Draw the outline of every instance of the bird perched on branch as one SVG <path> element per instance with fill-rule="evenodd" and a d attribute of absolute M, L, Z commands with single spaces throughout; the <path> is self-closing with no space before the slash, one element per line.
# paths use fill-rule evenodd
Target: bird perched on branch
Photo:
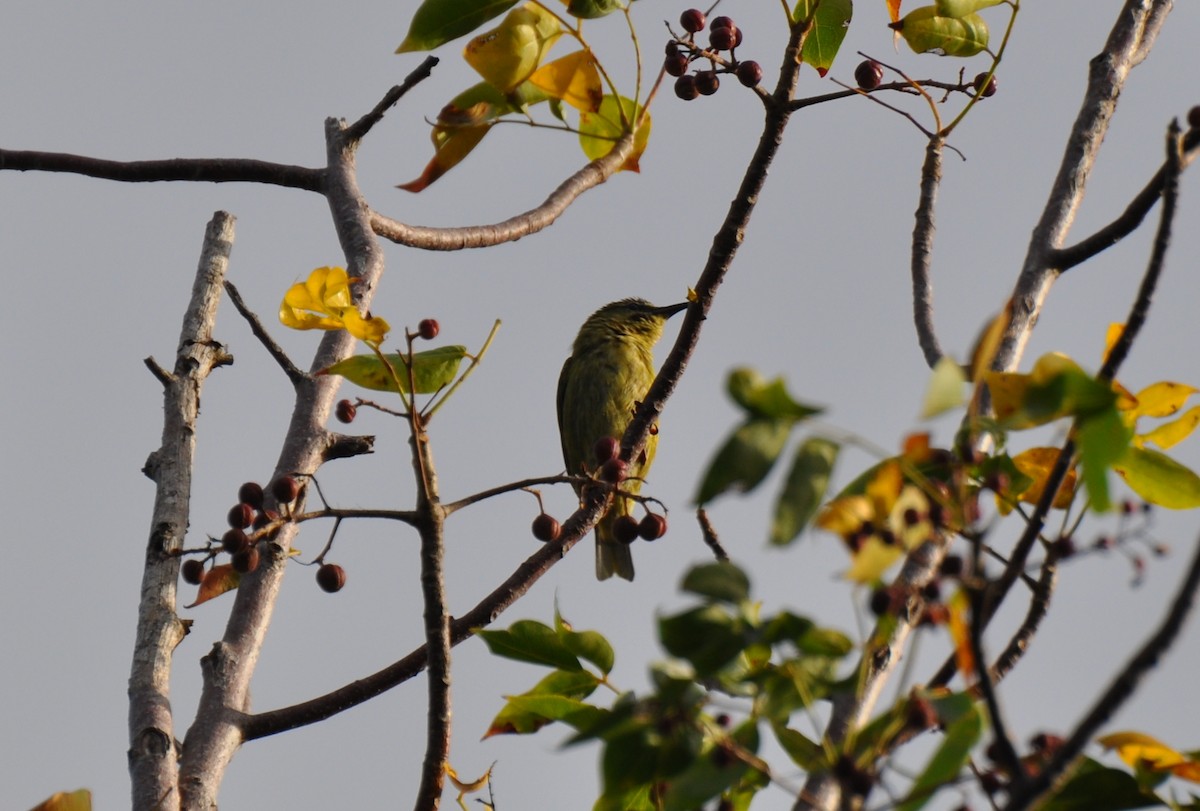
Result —
<path fill-rule="evenodd" d="M 658 436 L 651 433 L 642 452 L 625 468 L 616 458 L 619 441 L 656 376 L 651 349 L 660 338 L 667 319 L 689 306 L 686 302 L 658 308 L 643 299 L 629 298 L 603 306 L 586 320 L 573 343 L 572 354 L 565 362 L 558 383 L 557 412 L 564 459 L 569 475 L 595 475 L 619 486 L 623 492 L 637 494 L 654 458 Z M 615 574 L 629 581 L 635 576 L 629 544 L 617 539 L 613 530 L 616 520 L 630 512 L 632 501 L 616 493 L 605 514 L 596 525 L 596 575 L 601 581 Z M 575 485 L 576 492 L 582 495 L 583 486 Z"/>

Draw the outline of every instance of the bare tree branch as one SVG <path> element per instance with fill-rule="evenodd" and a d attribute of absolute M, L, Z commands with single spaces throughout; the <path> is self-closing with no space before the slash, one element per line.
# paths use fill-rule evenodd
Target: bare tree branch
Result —
<path fill-rule="evenodd" d="M 0 170 L 59 172 L 75 174 L 123 182 L 153 182 L 182 181 L 224 183 L 231 182 L 250 182 L 294 188 L 322 193 L 324 181 L 324 170 L 249 159 L 183 158 L 122 162 L 64 153 L 0 149 Z"/>
<path fill-rule="evenodd" d="M 181 806 L 178 785 L 178 755 L 169 699 L 172 653 L 188 630 L 176 613 L 179 557 L 189 521 L 191 482 L 200 392 L 209 371 L 231 360 L 223 347 L 211 338 L 234 235 L 234 218 L 226 212 L 217 212 L 206 229 L 202 252 L 179 341 L 174 374 L 165 383 L 163 441 L 148 472 L 157 484 L 139 604 L 137 632 L 129 685 L 129 764 L 132 786 L 132 807 L 140 811 L 151 809 L 173 811 Z"/>
<path fill-rule="evenodd" d="M 309 379 L 309 375 L 304 372 L 294 365 L 291 360 L 279 345 L 273 340 L 257 316 L 245 303 L 236 287 L 227 280 L 224 285 L 229 297 L 235 308 L 247 322 L 252 332 L 264 347 L 268 353 L 282 369 L 294 387 Z"/>
<path fill-rule="evenodd" d="M 938 188 L 941 180 L 941 157 L 944 138 L 938 134 L 929 139 L 921 174 L 919 202 L 916 212 L 912 243 L 911 268 L 913 295 L 914 323 L 917 331 L 919 344 L 929 367 L 933 368 L 943 356 L 933 323 L 933 304 L 931 270 L 935 221 L 934 213 Z"/>
<path fill-rule="evenodd" d="M 345 136 L 349 142 L 357 142 L 362 140 L 374 125 L 381 121 L 386 112 L 393 106 L 411 89 L 431 75 L 432 70 L 439 62 L 438 58 L 431 55 L 426 57 L 420 65 L 406 77 L 402 83 L 391 88 L 374 108 L 347 128 Z"/>

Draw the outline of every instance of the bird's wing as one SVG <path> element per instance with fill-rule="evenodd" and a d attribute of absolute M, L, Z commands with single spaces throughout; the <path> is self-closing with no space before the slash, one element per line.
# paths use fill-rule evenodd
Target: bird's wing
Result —
<path fill-rule="evenodd" d="M 573 358 L 569 356 L 564 363 L 560 375 L 557 388 L 556 405 L 558 423 L 565 464 L 569 465 L 567 446 L 567 436 L 564 425 L 564 409 L 568 377 Z M 568 475 L 579 471 L 567 470 Z"/>

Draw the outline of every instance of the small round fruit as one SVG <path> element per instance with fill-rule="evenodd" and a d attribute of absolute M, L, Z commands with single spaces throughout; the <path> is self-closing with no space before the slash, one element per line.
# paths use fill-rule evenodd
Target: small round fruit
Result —
<path fill-rule="evenodd" d="M 337 419 L 344 424 L 349 424 L 356 418 L 356 407 L 354 403 L 347 399 L 342 399 L 336 404 L 335 413 Z"/>
<path fill-rule="evenodd" d="M 251 546 L 232 556 L 231 563 L 234 570 L 240 573 L 250 573 L 257 569 L 260 559 L 260 554 L 255 546 Z"/>
<path fill-rule="evenodd" d="M 1187 116 L 1187 122 L 1190 129 L 1200 129 L 1200 104 L 1189 109 Z"/>
<path fill-rule="evenodd" d="M 664 63 L 664 69 L 666 73 L 674 77 L 679 77 L 685 74 L 689 65 L 689 60 L 687 56 L 678 53 L 674 55 L 666 57 Z"/>
<path fill-rule="evenodd" d="M 860 63 L 856 68 L 854 73 L 856 82 L 861 89 L 866 90 L 872 90 L 876 88 L 881 84 L 883 76 L 883 68 L 877 61 L 867 59 Z"/>
<path fill-rule="evenodd" d="M 233 555 L 238 553 L 249 547 L 249 538 L 242 529 L 232 528 L 223 535 L 221 542 L 223 550 L 229 554 Z"/>
<path fill-rule="evenodd" d="M 710 29 L 714 30 L 721 29 L 736 29 L 736 25 L 730 17 L 721 15 L 711 20 Z"/>
<path fill-rule="evenodd" d="M 418 336 L 425 340 L 431 340 L 437 337 L 440 331 L 440 327 L 439 323 L 436 319 L 428 318 L 419 322 L 418 327 Z"/>
<path fill-rule="evenodd" d="M 287 504 L 292 502 L 299 496 L 299 486 L 296 480 L 290 476 L 283 476 L 273 482 L 271 488 L 272 494 L 280 504 Z"/>
<path fill-rule="evenodd" d="M 694 8 L 686 9 L 681 15 L 680 20 L 681 27 L 686 31 L 693 34 L 704 29 L 706 22 L 706 18 L 703 12 Z"/>
<path fill-rule="evenodd" d="M 628 475 L 628 464 L 624 461 L 618 458 L 611 458 L 600 467 L 600 478 L 604 481 L 619 485 Z"/>
<path fill-rule="evenodd" d="M 532 533 L 536 539 L 542 542 L 550 542 L 558 539 L 561 532 L 561 527 L 558 521 L 550 515 L 545 513 L 541 513 L 534 520 L 531 527 Z"/>
<path fill-rule="evenodd" d="M 680 54 L 679 44 L 674 40 L 668 40 L 665 46 L 664 52 L 667 57 L 673 57 Z"/>
<path fill-rule="evenodd" d="M 195 558 L 184 561 L 181 567 L 181 575 L 183 580 L 187 583 L 194 585 L 199 585 L 203 578 L 205 570 L 203 562 Z"/>
<path fill-rule="evenodd" d="M 736 70 L 736 74 L 739 80 L 744 86 L 751 87 L 757 86 L 761 81 L 763 77 L 763 70 L 758 62 L 750 60 L 739 63 Z"/>
<path fill-rule="evenodd" d="M 647 513 L 639 523 L 639 533 L 640 537 L 647 541 L 654 541 L 664 536 L 667 530 L 667 522 L 665 516 L 652 513 Z"/>
<path fill-rule="evenodd" d="M 344 569 L 337 564 L 325 563 L 318 568 L 316 575 L 316 579 L 320 588 L 326 592 L 330 593 L 334 593 L 341 590 L 344 586 L 346 581 L 346 575 Z"/>
<path fill-rule="evenodd" d="M 241 502 L 228 510 L 227 520 L 230 527 L 238 529 L 243 529 L 252 523 L 254 516 L 254 509 L 248 504 Z"/>
<path fill-rule="evenodd" d="M 709 40 L 711 49 L 715 51 L 724 51 L 729 50 L 735 47 L 737 34 L 736 29 L 732 28 L 715 28 L 710 31 L 710 36 Z"/>
<path fill-rule="evenodd" d="M 639 537 L 640 527 L 638 520 L 630 515 L 621 515 L 613 522 L 613 534 L 616 540 L 625 544 L 631 544 Z"/>
<path fill-rule="evenodd" d="M 973 81 L 972 85 L 979 96 L 986 98 L 994 95 L 997 90 L 996 76 L 992 76 L 991 80 L 987 81 L 986 88 L 983 83 L 987 80 L 987 73 L 979 73 Z"/>
<path fill-rule="evenodd" d="M 696 99 L 699 95 L 694 75 L 686 74 L 677 78 L 674 87 L 675 93 L 677 97 L 683 100 L 688 101 Z"/>
<path fill-rule="evenodd" d="M 245 504 L 256 510 L 261 509 L 263 504 L 263 488 L 257 482 L 246 482 L 239 487 L 238 494 L 238 499 L 240 503 Z"/>
<path fill-rule="evenodd" d="M 620 447 L 619 442 L 615 437 L 609 436 L 605 436 L 596 441 L 593 448 L 594 457 L 597 464 L 601 465 L 615 458 L 618 454 Z"/>
<path fill-rule="evenodd" d="M 720 81 L 715 71 L 711 70 L 697 72 L 695 82 L 697 90 L 700 94 L 708 96 L 713 95 L 719 89 Z"/>

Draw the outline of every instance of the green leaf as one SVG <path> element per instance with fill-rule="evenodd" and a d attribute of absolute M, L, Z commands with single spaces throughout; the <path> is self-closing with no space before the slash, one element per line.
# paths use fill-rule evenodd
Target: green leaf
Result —
<path fill-rule="evenodd" d="M 642 114 L 642 107 L 630 99 L 607 94 L 603 98 L 596 112 L 581 111 L 579 125 L 579 139 L 582 150 L 591 161 L 605 156 L 612 150 L 617 140 L 626 134 Z M 646 147 L 651 129 L 651 118 L 647 116 L 642 126 L 638 128 L 632 152 L 621 167 L 621 170 L 639 171 L 639 160 Z M 622 120 L 622 110 L 628 123 Z"/>
<path fill-rule="evenodd" d="M 935 0 L 935 6 L 938 15 L 948 17 L 963 17 L 974 13 L 984 8 L 1000 4 L 1006 0 Z"/>
<path fill-rule="evenodd" d="M 413 15 L 408 33 L 395 53 L 431 50 L 446 42 L 468 34 L 490 20 L 500 15 L 516 4 L 516 0 L 424 0 Z"/>
<path fill-rule="evenodd" d="M 819 771 L 828 765 L 828 759 L 821 746 L 799 732 L 788 727 L 781 721 L 775 721 L 771 725 L 777 739 L 784 750 L 796 765 L 806 772 Z"/>
<path fill-rule="evenodd" d="M 813 6 L 816 5 L 816 11 L 812 26 L 803 45 L 801 57 L 803 62 L 815 68 L 821 77 L 825 76 L 830 68 L 843 41 L 852 17 L 853 7 L 853 0 L 799 0 L 793 12 L 793 19 L 797 20 L 808 19 L 813 13 Z"/>
<path fill-rule="evenodd" d="M 989 31 L 986 22 L 976 14 L 969 14 L 962 17 L 939 16 L 934 5 L 914 9 L 898 22 L 891 26 L 900 33 L 913 51 L 917 53 L 935 53 L 946 56 L 969 57 L 988 49 Z"/>
<path fill-rule="evenodd" d="M 522 696 L 554 696 L 578 700 L 585 698 L 593 692 L 600 682 L 594 674 L 586 670 L 570 671 L 556 670 L 546 676 Z M 485 738 L 500 734 L 528 734 L 536 731 L 552 721 L 552 717 L 543 712 L 535 712 L 533 708 L 515 703 L 510 696 L 505 706 L 494 718 L 485 734 Z M 601 719 L 597 716 L 588 720 L 593 725 Z"/>
<path fill-rule="evenodd" d="M 964 389 L 967 381 L 962 366 L 948 356 L 943 356 L 935 366 L 927 387 L 920 415 L 920 419 L 928 419 L 963 405 L 965 401 Z"/>
<path fill-rule="evenodd" d="M 785 546 L 796 540 L 812 519 L 825 497 L 834 465 L 840 449 L 838 444 L 824 438 L 812 437 L 799 446 L 782 490 L 776 502 L 769 540 L 772 545 Z"/>
<path fill-rule="evenodd" d="M 714 604 L 699 607 L 659 620 L 659 635 L 664 648 L 672 655 L 685 659 L 691 663 L 700 677 L 708 676 L 733 661 L 744 649 L 749 642 L 747 630 L 741 621 L 728 613 L 722 606 Z"/>
<path fill-rule="evenodd" d="M 1189 509 L 1200 506 L 1200 477 L 1193 471 L 1160 452 L 1150 449 L 1129 447 L 1112 467 L 1131 489 L 1148 502 L 1171 509 Z"/>
<path fill-rule="evenodd" d="M 570 0 L 567 4 L 567 11 L 571 16 L 581 19 L 596 19 L 627 7 L 619 0 Z"/>
<path fill-rule="evenodd" d="M 807 405 L 794 400 L 787 391 L 782 376 L 768 382 L 755 370 L 742 367 L 731 371 L 727 379 L 727 391 L 733 400 L 744 409 L 750 418 L 783 419 L 802 420 L 814 415 L 821 413 L 822 409 Z"/>
<path fill-rule="evenodd" d="M 615 654 L 611 645 L 603 635 L 595 631 L 574 631 L 569 623 L 563 620 L 556 607 L 555 616 L 555 628 L 565 648 L 577 656 L 596 665 L 604 675 L 611 672 L 615 659 Z"/>
<path fill-rule="evenodd" d="M 1057 793 L 1040 805 L 1041 811 L 1092 811 L 1099 808 L 1108 811 L 1120 811 L 1164 805 L 1163 801 L 1151 792 L 1143 790 L 1129 773 L 1119 769 L 1105 767 L 1093 759 L 1085 757 L 1075 769 L 1068 781 Z"/>
<path fill-rule="evenodd" d="M 465 346 L 451 345 L 414 353 L 412 376 L 415 382 L 417 393 L 434 393 L 446 386 L 453 380 L 467 351 Z M 364 354 L 351 357 L 330 366 L 318 373 L 339 375 L 364 388 L 380 391 L 396 392 L 396 388 L 388 369 L 375 354 Z M 407 357 L 403 352 L 384 355 L 397 375 L 401 390 L 407 393 L 409 388 L 409 375 L 407 365 Z"/>
<path fill-rule="evenodd" d="M 709 747 L 692 759 L 687 769 L 669 782 L 664 798 L 663 811 L 693 811 L 739 783 L 751 768 L 739 758 L 718 753 L 717 747 Z M 756 723 L 747 720 L 732 731 L 731 738 L 743 749 L 750 752 L 757 752 L 759 741 Z"/>
<path fill-rule="evenodd" d="M 956 779 L 969 758 L 970 750 L 978 741 L 983 729 L 983 717 L 976 707 L 972 708 L 947 726 L 941 744 L 911 788 L 908 799 L 897 806 L 897 811 L 915 811 L 925 806 L 938 790 L 946 786 Z"/>
<path fill-rule="evenodd" d="M 509 696 L 508 705 L 514 712 L 542 719 L 544 723 L 560 721 L 576 728 L 589 726 L 605 714 L 605 710 L 582 701 L 558 695 L 540 694 Z"/>
<path fill-rule="evenodd" d="M 732 488 L 744 491 L 751 490 L 765 478 L 784 448 L 790 434 L 792 421 L 786 420 L 750 419 L 735 430 L 719 450 L 709 466 L 695 499 L 696 503 L 703 505 L 709 502 L 718 495 Z"/>
<path fill-rule="evenodd" d="M 716 601 L 722 601 L 736 605 L 748 599 L 750 586 L 749 578 L 740 568 L 730 562 L 719 562 L 695 566 L 686 573 L 681 584 L 682 590 Z"/>
<path fill-rule="evenodd" d="M 583 669 L 575 655 L 569 651 L 552 628 L 534 620 L 519 620 L 506 630 L 480 630 L 476 632 L 483 640 L 493 654 L 520 661 L 555 667 L 562 670 L 575 671 Z"/>
<path fill-rule="evenodd" d="M 1113 406 L 1102 413 L 1082 419 L 1078 422 L 1077 441 L 1079 451 L 1081 479 L 1086 487 L 1092 508 L 1100 512 L 1106 511 L 1110 506 L 1107 475 L 1110 468 L 1124 456 L 1132 436 L 1132 429 L 1126 425 Z"/>

